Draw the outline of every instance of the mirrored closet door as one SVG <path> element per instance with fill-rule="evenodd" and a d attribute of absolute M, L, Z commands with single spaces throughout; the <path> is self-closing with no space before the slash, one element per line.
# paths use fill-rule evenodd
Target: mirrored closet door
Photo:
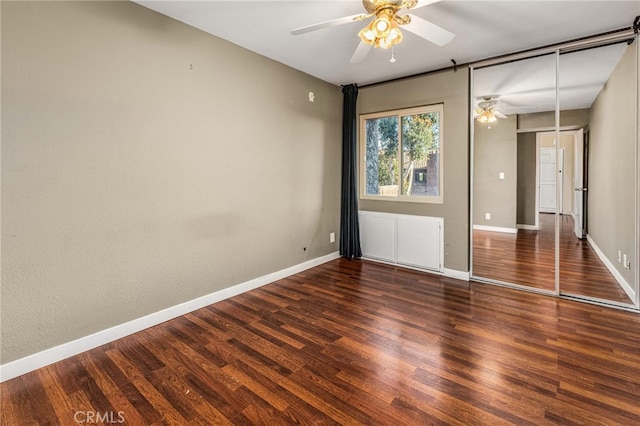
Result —
<path fill-rule="evenodd" d="M 543 130 L 553 133 L 556 101 L 556 56 L 554 53 L 473 70 L 473 121 L 472 264 L 472 275 L 477 279 L 523 287 L 528 290 L 556 293 L 555 260 L 555 226 L 556 196 L 555 167 L 557 156 L 553 145 L 543 150 L 538 133 Z"/>
<path fill-rule="evenodd" d="M 586 301 L 633 309 L 640 308 L 640 292 L 638 288 L 639 204 L 638 164 L 639 56 L 637 36 L 632 34 L 621 35 L 570 44 L 526 58 L 525 54 L 472 68 L 472 159 L 471 276 L 477 280 Z"/>
<path fill-rule="evenodd" d="M 559 90 L 560 124 L 556 151 L 563 154 L 562 188 L 559 227 L 559 287 L 560 294 L 624 306 L 632 306 L 637 302 L 638 286 L 636 277 L 637 243 L 637 186 L 637 120 L 638 50 L 637 43 L 632 39 L 604 46 L 582 48 L 578 51 L 561 51 L 559 59 Z"/>

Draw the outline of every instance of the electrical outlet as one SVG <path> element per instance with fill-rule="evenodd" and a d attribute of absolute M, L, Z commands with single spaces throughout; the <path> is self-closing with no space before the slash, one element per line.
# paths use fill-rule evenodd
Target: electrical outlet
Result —
<path fill-rule="evenodd" d="M 623 256 L 623 266 L 625 266 L 626 267 L 628 262 L 627 260 L 627 256 L 625 253 Z"/>
<path fill-rule="evenodd" d="M 331 233 L 330 234 L 330 239 L 329 237 L 330 243 L 335 243 L 335 233 L 333 232 Z"/>
<path fill-rule="evenodd" d="M 489 213 L 485 213 L 485 220 L 491 220 L 491 214 Z"/>
<path fill-rule="evenodd" d="M 628 270 L 631 270 L 631 265 L 629 260 L 627 264 L 627 266 L 626 264 Z"/>

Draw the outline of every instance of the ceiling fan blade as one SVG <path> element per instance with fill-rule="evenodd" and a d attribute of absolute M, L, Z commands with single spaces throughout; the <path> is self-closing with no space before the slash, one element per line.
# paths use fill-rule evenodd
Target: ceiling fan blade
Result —
<path fill-rule="evenodd" d="M 364 60 L 368 54 L 372 46 L 372 45 L 365 43 L 361 41 L 357 48 L 356 49 L 350 61 L 352 63 L 356 63 L 360 62 Z"/>
<path fill-rule="evenodd" d="M 531 105 L 525 105 L 507 101 L 501 100 L 500 103 L 506 107 L 510 108 L 523 109 L 537 109 L 538 107 L 539 106 Z"/>
<path fill-rule="evenodd" d="M 455 38 L 455 34 L 419 17 L 411 14 L 411 22 L 401 27 L 439 46 L 443 46 L 451 42 Z"/>
<path fill-rule="evenodd" d="M 508 117 L 499 111 L 495 110 L 494 111 L 494 115 L 499 118 L 504 119 Z"/>
<path fill-rule="evenodd" d="M 360 18 L 364 19 L 368 15 L 359 14 L 347 16 L 323 22 L 315 24 L 294 29 L 291 32 L 292 35 L 298 35 L 322 29 L 341 25 L 356 21 L 357 20 L 361 20 Z"/>

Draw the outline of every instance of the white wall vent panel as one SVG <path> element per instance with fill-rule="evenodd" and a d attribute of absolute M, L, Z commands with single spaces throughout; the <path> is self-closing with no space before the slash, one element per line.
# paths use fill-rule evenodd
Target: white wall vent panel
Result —
<path fill-rule="evenodd" d="M 395 254 L 395 220 L 391 215 L 379 214 L 361 211 L 359 215 L 360 237 L 363 256 L 386 261 L 393 261 Z"/>
<path fill-rule="evenodd" d="M 361 245 L 364 257 L 417 268 L 442 272 L 444 248 L 443 241 L 443 219 L 439 218 L 364 211 L 359 211 Z"/>

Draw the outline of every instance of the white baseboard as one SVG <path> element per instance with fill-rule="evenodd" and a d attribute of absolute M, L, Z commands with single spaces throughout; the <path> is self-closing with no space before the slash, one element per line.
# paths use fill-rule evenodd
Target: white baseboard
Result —
<path fill-rule="evenodd" d="M 460 271 L 446 268 L 443 268 L 443 271 L 432 270 L 423 268 L 416 267 L 408 265 L 396 263 L 390 261 L 364 256 L 363 255 L 362 259 L 391 266 L 414 270 L 427 273 L 465 281 L 470 281 L 470 276 L 469 272 Z"/>
<path fill-rule="evenodd" d="M 517 224 L 517 229 L 528 230 L 536 231 L 540 230 L 540 228 L 534 225 L 522 224 Z"/>
<path fill-rule="evenodd" d="M 611 273 L 632 301 L 635 301 L 636 297 L 635 291 L 633 289 L 626 281 L 610 260 L 607 258 L 591 237 L 591 236 L 587 234 L 587 240 L 599 258 Z"/>
<path fill-rule="evenodd" d="M 469 281 L 470 279 L 470 274 L 467 270 L 467 272 L 456 270 L 445 268 L 444 267 L 444 271 L 443 275 L 447 277 L 465 281 Z"/>
<path fill-rule="evenodd" d="M 339 252 L 334 252 L 327 255 L 242 283 L 215 292 L 162 310 L 145 316 L 45 350 L 5 364 L 0 365 L 0 383 L 26 373 L 51 364 L 145 329 L 223 300 L 301 272 L 340 257 Z"/>
<path fill-rule="evenodd" d="M 473 229 L 475 230 L 486 231 L 495 232 L 506 233 L 510 233 L 514 234 L 517 233 L 517 229 L 515 228 L 498 227 L 481 225 L 473 225 Z"/>

